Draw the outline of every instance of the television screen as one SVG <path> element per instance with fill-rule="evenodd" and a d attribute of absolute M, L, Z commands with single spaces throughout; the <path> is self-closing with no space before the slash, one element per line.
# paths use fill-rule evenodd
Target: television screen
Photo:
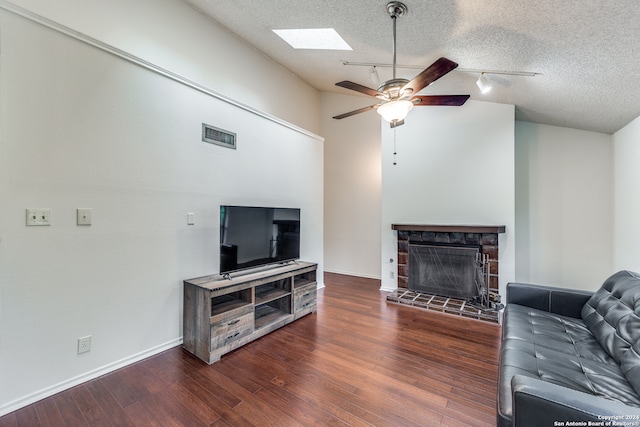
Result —
<path fill-rule="evenodd" d="M 220 209 L 220 274 L 275 263 L 282 263 L 299 258 L 300 246 L 300 209 L 288 208 L 233 206 L 222 205 Z"/>

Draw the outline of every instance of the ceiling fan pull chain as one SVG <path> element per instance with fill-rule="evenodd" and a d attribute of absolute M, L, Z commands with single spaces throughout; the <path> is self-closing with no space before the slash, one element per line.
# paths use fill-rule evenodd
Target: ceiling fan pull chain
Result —
<path fill-rule="evenodd" d="M 397 153 L 396 144 L 396 128 L 393 129 L 394 135 L 394 145 L 393 160 L 393 164 L 394 166 L 397 165 L 396 158 Z"/>

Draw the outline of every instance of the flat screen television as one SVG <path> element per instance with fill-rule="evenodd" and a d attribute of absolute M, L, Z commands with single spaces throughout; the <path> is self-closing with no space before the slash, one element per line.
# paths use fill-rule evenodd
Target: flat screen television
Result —
<path fill-rule="evenodd" d="M 220 210 L 220 274 L 224 275 L 237 271 L 271 264 L 288 262 L 299 258 L 300 250 L 300 209 L 294 208 L 287 208 L 221 205 Z"/>

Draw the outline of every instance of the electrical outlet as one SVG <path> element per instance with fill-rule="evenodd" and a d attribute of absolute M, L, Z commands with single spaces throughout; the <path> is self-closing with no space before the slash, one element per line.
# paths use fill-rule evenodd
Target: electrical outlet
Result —
<path fill-rule="evenodd" d="M 390 271 L 390 279 L 394 279 L 395 277 L 395 273 L 394 271 Z"/>
<path fill-rule="evenodd" d="M 40 208 L 26 208 L 26 226 L 47 226 L 51 225 L 50 216 L 50 209 Z"/>
<path fill-rule="evenodd" d="M 89 352 L 91 349 L 91 336 L 88 336 L 84 337 L 78 338 L 78 344 L 77 353 L 79 354 Z"/>
<path fill-rule="evenodd" d="M 92 209 L 88 208 L 78 208 L 77 211 L 77 225 L 91 225 L 92 223 Z"/>

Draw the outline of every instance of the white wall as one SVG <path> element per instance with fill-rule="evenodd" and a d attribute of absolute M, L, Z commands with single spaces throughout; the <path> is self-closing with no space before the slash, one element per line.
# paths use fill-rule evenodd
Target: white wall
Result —
<path fill-rule="evenodd" d="M 80 382 L 180 343 L 182 332 L 182 280 L 218 271 L 219 204 L 249 204 L 302 208 L 302 259 L 320 262 L 319 279 L 322 283 L 323 247 L 323 141 L 238 108 L 82 42 L 5 11 L 0 11 L 0 130 L 0 382 L 0 415 Z M 180 13 L 184 21 L 154 20 L 158 29 L 180 24 L 183 38 L 199 39 L 198 26 L 203 23 L 192 10 L 177 2 L 170 11 Z M 201 126 L 204 122 L 238 133 L 237 151 L 201 142 Z M 51 227 L 25 227 L 25 208 L 51 208 Z M 93 226 L 76 226 L 75 208 L 93 208 Z M 77 338 L 92 335 L 92 351 L 76 355 Z M 129 17 L 118 22 L 117 31 L 130 32 L 134 21 Z M 188 227 L 186 213 L 195 213 L 196 224 Z M 146 2 L 148 10 L 154 11 L 161 6 Z M 317 106 L 304 113 L 314 116 Z M 74 2 L 82 10 L 85 2 Z"/>
<path fill-rule="evenodd" d="M 516 121 L 516 204 L 517 208 L 516 225 L 518 236 L 516 250 L 516 277 L 518 281 L 584 289 L 597 289 L 612 272 L 612 155 L 610 135 L 572 129 Z"/>
<path fill-rule="evenodd" d="M 640 116 L 613 135 L 615 169 L 614 170 L 614 236 L 613 263 L 614 271 L 625 269 L 640 272 L 640 197 L 638 197 L 640 184 L 640 139 Z"/>
<path fill-rule="evenodd" d="M 443 224 L 506 225 L 506 233 L 500 235 L 500 285 L 502 289 L 514 276 L 515 203 L 514 198 L 514 105 L 468 101 L 463 107 L 417 107 L 411 111 L 404 126 L 398 127 L 396 135 L 397 165 L 393 165 L 394 131 L 384 122 L 382 126 L 382 217 L 381 223 L 382 243 L 382 289 L 393 289 L 397 288 L 397 278 L 391 279 L 391 273 L 397 271 L 396 254 L 397 237 L 390 224 Z"/>
<path fill-rule="evenodd" d="M 73 29 L 206 86 L 243 103 L 315 133 L 319 133 L 319 92 L 211 19 L 200 13 L 180 0 L 55 0 L 13 0 L 8 4 L 13 4 Z M 282 102 L 285 87 L 287 102 Z"/>
<path fill-rule="evenodd" d="M 324 173 L 325 215 L 325 267 L 327 271 L 372 278 L 380 278 L 380 243 L 381 173 L 380 160 L 380 117 L 374 110 L 340 120 L 332 119 L 335 115 L 358 109 L 371 104 L 372 100 L 366 97 L 321 93 L 321 133 L 325 138 L 325 168 Z"/>

